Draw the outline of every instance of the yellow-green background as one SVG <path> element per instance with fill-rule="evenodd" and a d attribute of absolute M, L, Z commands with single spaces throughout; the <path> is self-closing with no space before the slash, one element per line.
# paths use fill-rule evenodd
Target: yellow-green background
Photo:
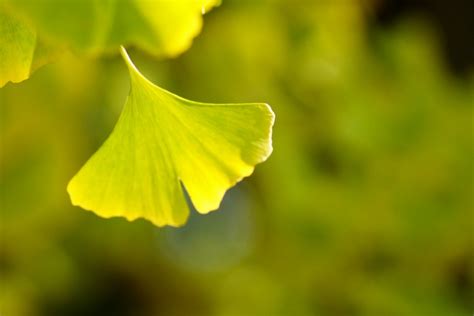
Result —
<path fill-rule="evenodd" d="M 219 211 L 205 216 L 193 213 L 185 228 L 157 228 L 142 220 L 105 219 L 71 206 L 65 189 L 68 181 L 111 132 L 129 90 L 127 68 L 118 55 L 91 60 L 70 54 L 39 70 L 27 81 L 0 89 L 1 168 L 0 259 L 0 312 L 2 316 L 69 315 L 234 315 L 238 316 L 283 315 L 433 315 L 472 315 L 474 278 L 472 193 L 473 189 L 473 75 L 469 69 L 461 79 L 449 72 L 441 47 L 439 31 L 420 15 L 407 15 L 384 29 L 371 23 L 376 2 L 326 1 L 233 1 L 227 1 L 205 16 L 205 27 L 189 51 L 172 60 L 158 60 L 132 49 L 130 54 L 142 72 L 157 84 L 184 97 L 202 102 L 269 102 L 277 116 L 273 139 L 274 152 L 267 162 L 257 167 L 255 174 L 228 192 Z"/>

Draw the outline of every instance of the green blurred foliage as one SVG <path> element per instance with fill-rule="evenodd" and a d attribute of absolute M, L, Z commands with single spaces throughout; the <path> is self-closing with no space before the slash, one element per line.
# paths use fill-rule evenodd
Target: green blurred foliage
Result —
<path fill-rule="evenodd" d="M 138 52 L 131 52 L 142 72 L 159 85 L 189 99 L 207 102 L 268 101 L 276 113 L 273 156 L 248 179 L 227 193 L 220 211 L 205 216 L 193 214 L 184 229 L 159 229 L 142 220 L 130 223 L 123 219 L 105 220 L 71 206 L 65 190 L 68 180 L 105 139 L 115 123 L 129 89 L 128 73 L 118 55 L 94 60 L 67 56 L 35 73 L 29 81 L 0 89 L 1 128 L 0 308 L 3 316 L 69 315 L 471 315 L 473 310 L 474 262 L 472 239 L 472 157 L 474 80 L 459 81 L 450 75 L 441 59 L 435 32 L 415 16 L 385 31 L 367 26 L 369 8 L 349 2 L 227 1 L 206 16 L 204 29 L 190 50 L 178 58 L 162 62 Z"/>

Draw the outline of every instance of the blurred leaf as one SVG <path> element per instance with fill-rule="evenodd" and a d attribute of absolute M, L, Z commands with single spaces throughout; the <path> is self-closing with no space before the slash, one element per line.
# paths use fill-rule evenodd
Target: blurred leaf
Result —
<path fill-rule="evenodd" d="M 0 8 L 0 88 L 10 81 L 16 83 L 27 79 L 34 70 L 50 62 L 62 51 L 59 47 L 67 46 L 84 53 L 95 54 L 116 49 L 121 45 L 135 45 L 154 55 L 174 56 L 186 50 L 191 44 L 193 38 L 199 33 L 202 23 L 201 15 L 214 6 L 220 4 L 220 0 L 180 0 L 171 2 L 164 0 L 148 1 L 116 0 L 100 1 L 96 0 L 74 1 L 42 0 L 27 0 L 7 1 Z"/>
<path fill-rule="evenodd" d="M 202 13 L 219 4 L 219 0 L 153 0 L 91 0 L 73 1 L 51 0 L 14 0 L 9 4 L 27 17 L 37 29 L 40 34 L 44 34 L 59 43 L 64 43 L 81 52 L 95 54 L 116 49 L 121 45 L 135 45 L 154 55 L 174 56 L 186 50 L 191 44 L 192 38 L 199 33 L 202 23 Z"/>
<path fill-rule="evenodd" d="M 4 8 L 0 6 L 0 87 L 3 87 L 9 81 L 17 83 L 26 79 L 38 68 L 54 59 L 62 49 L 53 46 L 39 39 L 35 30 L 22 20 L 12 15 Z"/>
<path fill-rule="evenodd" d="M 271 130 L 275 116 L 267 104 L 210 104 L 193 102 L 179 97 L 152 84 L 135 67 L 123 48 L 122 53 L 128 65 L 131 77 L 131 91 L 121 116 L 110 137 L 70 182 L 68 188 L 73 204 L 95 212 L 102 217 L 123 216 L 130 220 L 142 217 L 149 220 L 158 226 L 168 225 L 177 226 L 184 224 L 189 212 L 181 186 L 182 181 L 198 213 L 207 213 L 218 208 L 226 190 L 242 179 L 252 173 L 256 164 L 264 161 L 271 154 Z"/>

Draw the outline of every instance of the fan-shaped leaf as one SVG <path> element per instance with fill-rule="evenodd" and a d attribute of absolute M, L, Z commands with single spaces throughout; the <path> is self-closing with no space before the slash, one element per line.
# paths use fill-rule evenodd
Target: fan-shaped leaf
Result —
<path fill-rule="evenodd" d="M 160 226 L 166 225 L 179 226 L 185 222 L 189 212 L 183 193 L 183 186 L 187 191 L 194 206 L 201 214 L 217 209 L 226 190 L 253 172 L 255 165 L 266 160 L 272 151 L 271 137 L 274 115 L 269 106 L 261 103 L 243 104 L 208 104 L 189 101 L 156 86 L 140 74 L 122 48 L 122 53 L 128 65 L 131 77 L 131 91 L 118 122 L 112 133 L 103 145 L 69 183 L 68 190 L 73 203 L 104 217 L 123 216 L 130 220 L 143 217 Z"/>

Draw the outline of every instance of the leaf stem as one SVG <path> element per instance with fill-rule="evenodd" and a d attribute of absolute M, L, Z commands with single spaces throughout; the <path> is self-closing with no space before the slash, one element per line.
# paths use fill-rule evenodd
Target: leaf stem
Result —
<path fill-rule="evenodd" d="M 124 46 L 120 46 L 120 52 L 122 56 L 128 67 L 132 69 L 136 72 L 140 73 L 136 66 L 134 64 L 127 52 Z"/>
<path fill-rule="evenodd" d="M 137 78 L 137 77 L 141 79 L 145 82 L 153 86 L 155 85 L 150 81 L 140 72 L 131 59 L 126 50 L 124 46 L 120 45 L 120 52 L 129 70 L 132 79 L 133 78 Z"/>

